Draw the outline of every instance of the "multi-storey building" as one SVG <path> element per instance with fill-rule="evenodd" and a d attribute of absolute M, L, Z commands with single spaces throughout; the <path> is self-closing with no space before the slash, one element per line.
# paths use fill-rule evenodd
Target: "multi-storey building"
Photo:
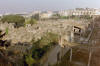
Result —
<path fill-rule="evenodd" d="M 87 15 L 91 16 L 95 15 L 96 9 L 91 9 L 87 8 L 83 9 L 85 8 L 77 8 L 73 10 L 68 10 L 69 15 L 73 15 L 78 16 Z"/>
<path fill-rule="evenodd" d="M 88 8 L 75 8 L 77 9 L 72 9 L 68 10 L 60 11 L 57 13 L 60 14 L 62 16 L 73 16 L 71 15 L 80 16 L 88 15 L 91 16 L 95 16 L 100 15 L 100 9 Z"/>

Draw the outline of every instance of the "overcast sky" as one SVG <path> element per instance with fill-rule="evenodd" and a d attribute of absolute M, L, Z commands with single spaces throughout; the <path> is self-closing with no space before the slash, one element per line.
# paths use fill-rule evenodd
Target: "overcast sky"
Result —
<path fill-rule="evenodd" d="M 76 8 L 81 7 L 85 7 L 96 8 L 100 8 L 100 0 L 0 0 L 0 13 L 12 12 L 10 13 L 15 12 L 29 12 L 35 10 L 63 10 Z"/>

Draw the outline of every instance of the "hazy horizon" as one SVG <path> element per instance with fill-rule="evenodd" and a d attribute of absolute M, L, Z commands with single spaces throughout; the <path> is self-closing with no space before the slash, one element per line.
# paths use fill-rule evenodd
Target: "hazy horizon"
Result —
<path fill-rule="evenodd" d="M 54 10 L 52 11 L 56 10 L 54 11 L 59 10 L 63 10 L 77 8 L 83 8 L 87 7 L 92 8 L 100 8 L 100 3 L 99 5 L 100 1 L 100 0 L 0 0 L 0 14 L 3 13 L 16 13 L 20 12 L 18 13 L 25 12 L 30 12 L 34 10 Z"/>

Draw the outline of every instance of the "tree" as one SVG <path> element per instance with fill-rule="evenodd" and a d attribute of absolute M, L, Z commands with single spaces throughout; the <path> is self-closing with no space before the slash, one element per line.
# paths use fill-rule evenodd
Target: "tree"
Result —
<path fill-rule="evenodd" d="M 60 18 L 60 14 L 54 14 L 51 19 L 55 19 L 56 20 Z"/>
<path fill-rule="evenodd" d="M 36 19 L 32 18 L 28 18 L 27 20 L 26 18 L 25 24 L 31 24 L 32 25 L 37 23 Z"/>
<path fill-rule="evenodd" d="M 38 22 L 34 19 L 30 19 L 30 24 L 32 25 L 37 23 Z"/>
<path fill-rule="evenodd" d="M 39 20 L 40 18 L 39 14 L 35 14 L 35 15 L 31 17 L 35 19 L 35 20 Z"/>
<path fill-rule="evenodd" d="M 3 16 L 4 17 L 0 20 L 3 22 L 14 23 L 15 23 L 15 27 L 19 27 L 24 25 L 25 19 L 23 16 L 17 15 L 7 15 Z"/>

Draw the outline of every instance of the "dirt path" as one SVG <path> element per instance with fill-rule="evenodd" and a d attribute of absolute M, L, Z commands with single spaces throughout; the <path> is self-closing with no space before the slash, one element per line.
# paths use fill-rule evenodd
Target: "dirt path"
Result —
<path fill-rule="evenodd" d="M 96 35 L 92 37 L 93 45 L 92 43 L 93 47 L 94 47 L 96 48 L 92 48 L 93 52 L 92 54 L 92 58 L 90 64 L 90 66 L 100 66 L 100 22 L 96 22 L 95 25 L 95 31 L 94 35 Z"/>
<path fill-rule="evenodd" d="M 89 58 L 89 54 L 91 49 L 92 51 L 92 52 L 89 66 L 100 66 L 100 22 L 95 22 L 93 33 L 90 39 L 90 41 L 88 45 L 82 45 L 78 47 L 74 47 L 73 49 L 72 62 L 69 62 L 69 61 L 68 57 L 69 58 L 67 54 L 62 60 L 61 63 L 60 63 L 55 66 L 88 66 Z"/>
<path fill-rule="evenodd" d="M 88 63 L 90 50 L 92 51 L 90 62 L 89 66 L 96 66 L 100 66 L 100 22 L 95 22 L 95 23 L 94 27 L 95 25 L 93 33 L 91 37 L 90 41 L 89 45 L 90 44 L 88 47 L 84 46 L 81 47 L 77 49 L 77 51 L 73 53 L 73 62 L 70 64 L 73 64 L 69 66 L 79 66 L 81 65 L 74 63 L 77 61 L 79 63 L 79 62 L 83 64 L 81 66 L 87 66 L 88 66 Z M 91 49 L 89 49 L 90 47 Z"/>

